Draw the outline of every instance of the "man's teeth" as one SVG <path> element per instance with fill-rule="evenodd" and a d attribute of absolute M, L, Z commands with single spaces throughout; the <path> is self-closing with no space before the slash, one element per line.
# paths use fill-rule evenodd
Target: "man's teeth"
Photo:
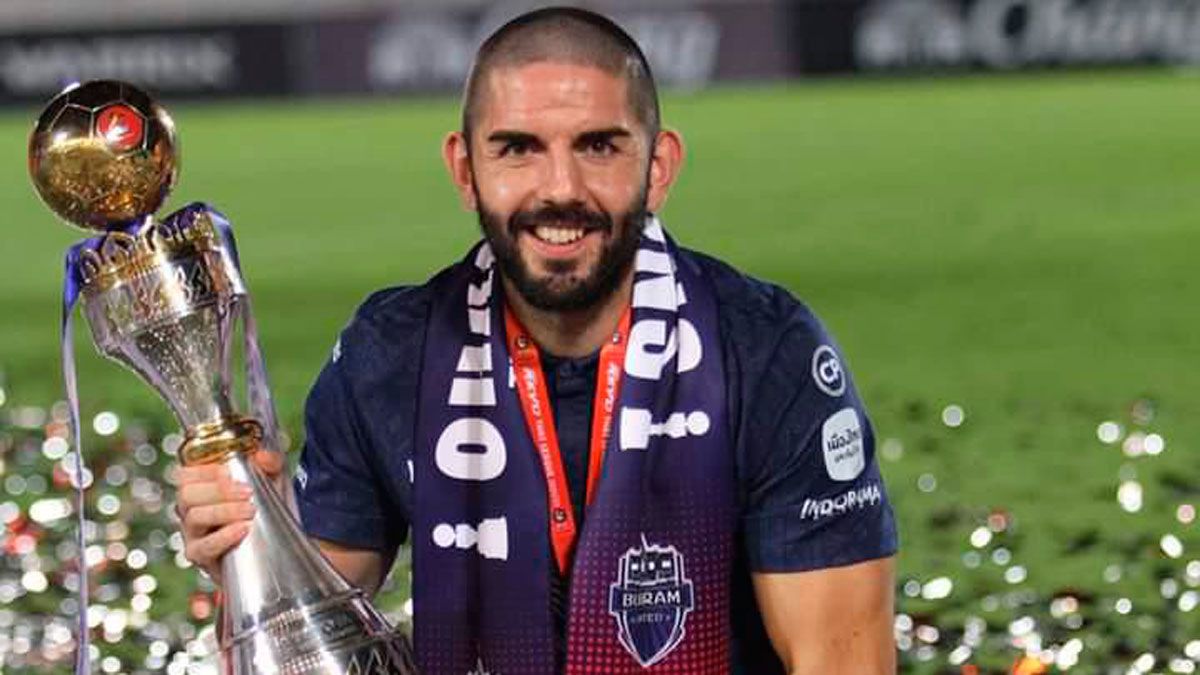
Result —
<path fill-rule="evenodd" d="M 538 226 L 534 228 L 534 233 L 536 237 L 543 241 L 554 244 L 568 244 L 576 241 L 583 237 L 585 233 L 583 228 L 565 228 L 545 226 Z"/>

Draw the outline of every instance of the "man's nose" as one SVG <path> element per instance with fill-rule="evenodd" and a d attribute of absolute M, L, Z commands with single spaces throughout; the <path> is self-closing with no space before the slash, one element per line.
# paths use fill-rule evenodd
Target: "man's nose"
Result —
<path fill-rule="evenodd" d="M 546 175 L 541 185 L 540 196 L 543 202 L 560 204 L 584 202 L 585 198 L 583 181 L 577 157 L 568 149 L 557 149 L 550 152 Z"/>

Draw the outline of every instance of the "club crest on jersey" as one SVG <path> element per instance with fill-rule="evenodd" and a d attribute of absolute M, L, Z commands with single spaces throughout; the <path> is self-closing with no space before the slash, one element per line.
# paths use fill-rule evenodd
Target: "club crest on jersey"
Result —
<path fill-rule="evenodd" d="M 641 546 L 632 547 L 619 559 L 617 581 L 610 586 L 609 612 L 617 621 L 619 642 L 642 667 L 648 668 L 666 658 L 684 639 L 687 617 L 694 607 L 693 583 L 686 577 L 684 556 L 673 546 L 664 546 L 648 543 L 643 535 Z"/>

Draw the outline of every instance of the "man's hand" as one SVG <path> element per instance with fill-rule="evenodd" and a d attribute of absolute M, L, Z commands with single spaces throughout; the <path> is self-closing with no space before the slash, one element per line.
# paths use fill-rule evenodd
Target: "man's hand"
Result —
<path fill-rule="evenodd" d="M 756 573 L 752 575 L 756 596 L 770 640 L 788 672 L 795 675 L 893 675 L 896 671 L 893 631 L 893 558 L 886 558 L 846 566 L 805 572 L 773 574 Z"/>
<path fill-rule="evenodd" d="M 252 492 L 250 487 L 233 480 L 224 464 L 205 464 L 182 467 L 177 472 L 177 512 L 180 517 L 185 544 L 184 555 L 209 575 L 217 584 L 221 584 L 219 561 L 224 554 L 238 545 L 249 532 L 255 508 L 250 499 Z M 279 453 L 267 451 L 256 451 L 250 460 L 272 480 L 281 476 L 284 466 L 284 457 Z"/>

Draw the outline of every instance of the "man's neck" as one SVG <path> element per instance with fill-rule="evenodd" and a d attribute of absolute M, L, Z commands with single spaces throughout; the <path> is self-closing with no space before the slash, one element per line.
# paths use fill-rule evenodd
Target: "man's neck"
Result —
<path fill-rule="evenodd" d="M 611 339 L 630 300 L 633 277 L 632 265 L 629 271 L 613 293 L 593 307 L 574 311 L 550 311 L 538 309 L 526 302 L 507 278 L 501 277 L 505 293 L 505 300 L 539 348 L 555 356 L 569 358 L 579 358 L 595 353 Z"/>

